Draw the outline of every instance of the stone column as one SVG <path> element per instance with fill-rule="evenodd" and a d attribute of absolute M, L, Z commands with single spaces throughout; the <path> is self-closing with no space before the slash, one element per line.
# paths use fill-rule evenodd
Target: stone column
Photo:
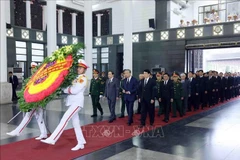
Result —
<path fill-rule="evenodd" d="M 26 2 L 26 26 L 27 28 L 31 28 L 31 2 L 32 1 L 28 0 Z"/>
<path fill-rule="evenodd" d="M 63 14 L 64 10 L 62 9 L 58 9 L 58 33 L 63 34 Z"/>
<path fill-rule="evenodd" d="M 48 56 L 52 55 L 52 51 L 53 53 L 56 49 L 57 44 L 57 40 L 56 23 L 56 1 L 54 0 L 49 0 L 51 1 L 47 1 L 47 11 L 48 15 L 47 20 L 47 50 Z"/>
<path fill-rule="evenodd" d="M 99 14 L 95 15 L 97 16 L 97 36 L 101 36 L 101 16 L 104 14 Z"/>
<path fill-rule="evenodd" d="M 12 98 L 12 85 L 9 83 L 8 82 L 7 63 L 7 50 L 6 37 L 6 14 L 6 5 L 7 1 L 1 0 L 0 3 L 0 40 L 1 38 L 0 45 L 0 104 L 10 103 Z"/>
<path fill-rule="evenodd" d="M 72 17 L 72 35 L 75 36 L 76 36 L 76 19 L 77 13 L 71 13 Z"/>
<path fill-rule="evenodd" d="M 89 79 L 91 79 L 92 75 L 92 51 L 93 43 L 92 26 L 92 0 L 89 0 L 84 2 L 84 40 L 86 49 L 85 50 L 84 55 L 86 62 L 89 66 L 90 68 L 88 69 L 86 74 Z"/>
<path fill-rule="evenodd" d="M 46 28 L 47 22 L 46 24 L 47 20 L 47 10 L 46 5 L 42 5 L 42 30 L 45 31 L 46 29 Z"/>
<path fill-rule="evenodd" d="M 132 10 L 133 12 L 133 7 L 132 0 L 128 0 L 130 1 L 121 1 L 123 2 L 124 14 L 124 45 L 123 43 L 124 49 L 124 57 L 123 55 L 124 60 L 123 65 L 124 65 L 124 69 L 128 69 L 132 70 L 133 58 L 132 60 L 133 55 L 132 48 L 132 28 L 133 30 L 132 23 L 132 19 L 133 15 Z"/>

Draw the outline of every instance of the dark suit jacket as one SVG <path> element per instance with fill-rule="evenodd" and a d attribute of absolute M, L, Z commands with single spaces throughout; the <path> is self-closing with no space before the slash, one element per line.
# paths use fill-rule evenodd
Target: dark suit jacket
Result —
<path fill-rule="evenodd" d="M 184 94 L 184 97 L 188 97 L 190 93 L 191 89 L 190 91 L 190 84 L 189 80 L 184 80 L 186 81 L 182 82 L 181 81 Z"/>
<path fill-rule="evenodd" d="M 149 79 L 146 85 L 144 87 L 144 80 L 145 79 L 141 80 L 141 83 L 138 90 L 139 91 L 138 94 L 139 92 L 139 97 L 141 101 L 144 100 L 150 103 L 150 101 L 155 99 L 155 91 L 156 81 L 150 78 Z"/>
<path fill-rule="evenodd" d="M 115 100 L 116 100 L 117 97 L 119 97 L 119 87 L 120 83 L 118 79 L 113 77 L 112 81 L 111 83 L 109 78 L 106 82 L 105 89 L 105 91 L 104 96 L 108 98 L 108 99 Z"/>
<path fill-rule="evenodd" d="M 13 75 L 12 77 L 9 77 L 9 83 L 12 83 L 12 85 L 15 89 L 18 86 L 19 82 L 18 82 L 18 79 L 17 76 Z M 12 78 L 13 77 L 13 78 Z"/>
<path fill-rule="evenodd" d="M 161 86 L 160 98 L 162 98 L 169 99 L 169 100 L 173 98 L 174 94 L 173 86 L 173 82 L 169 79 L 166 85 L 165 86 L 164 81 L 160 82 L 162 83 Z"/>
<path fill-rule="evenodd" d="M 134 101 L 136 100 L 136 96 L 138 87 L 138 82 L 136 78 L 132 77 L 131 78 L 130 83 L 127 83 L 127 78 L 124 79 L 122 87 L 123 87 L 123 88 L 126 92 L 128 91 L 132 94 L 125 94 L 124 99 L 126 101 Z"/>
<path fill-rule="evenodd" d="M 198 82 L 196 78 L 192 78 L 192 82 L 189 78 L 190 83 L 190 87 L 191 91 L 190 94 L 192 95 L 196 95 L 196 93 L 199 93 L 199 86 Z"/>
<path fill-rule="evenodd" d="M 211 78 L 209 77 L 208 83 L 209 81 L 208 86 L 209 91 L 213 91 L 211 90 L 216 89 L 215 86 L 216 82 L 215 84 L 216 78 L 217 77 L 212 76 Z"/>

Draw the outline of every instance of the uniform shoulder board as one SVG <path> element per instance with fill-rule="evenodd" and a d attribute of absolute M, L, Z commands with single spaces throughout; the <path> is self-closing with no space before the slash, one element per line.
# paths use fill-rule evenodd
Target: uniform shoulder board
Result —
<path fill-rule="evenodd" d="M 79 83 L 83 83 L 84 81 L 84 79 L 83 78 L 79 78 L 78 81 Z"/>
<path fill-rule="evenodd" d="M 99 78 L 99 80 L 102 80 L 102 78 Z"/>

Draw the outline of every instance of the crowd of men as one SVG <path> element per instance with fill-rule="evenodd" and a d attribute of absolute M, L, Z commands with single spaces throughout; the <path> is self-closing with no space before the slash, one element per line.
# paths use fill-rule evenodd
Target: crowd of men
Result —
<path fill-rule="evenodd" d="M 93 107 L 93 113 L 92 117 L 97 117 L 97 108 L 103 116 L 103 110 L 99 101 L 102 96 L 107 99 L 111 115 L 109 119 L 109 124 L 116 120 L 115 109 L 116 100 L 121 99 L 122 103 L 121 110 L 121 114 L 119 118 L 123 118 L 125 115 L 125 108 L 127 109 L 128 119 L 128 125 L 133 124 L 133 114 L 134 102 L 138 100 L 138 106 L 136 114 L 141 114 L 140 128 L 146 126 L 146 118 L 149 114 L 150 125 L 154 125 L 155 115 L 155 102 L 158 101 L 158 109 L 157 116 L 164 115 L 163 121 L 168 123 L 170 115 L 174 118 L 178 116 L 182 117 L 188 112 L 195 111 L 216 105 L 222 102 L 227 101 L 235 97 L 240 96 L 240 73 L 232 73 L 228 72 L 223 74 L 216 71 L 203 72 L 203 70 L 200 70 L 195 73 L 191 72 L 179 74 L 175 72 L 171 75 L 164 72 L 158 72 L 154 75 L 147 69 L 143 71 L 143 74 L 140 74 L 138 80 L 131 75 L 131 70 L 127 69 L 123 71 L 121 81 L 114 77 L 114 73 L 111 71 L 108 72 L 108 79 L 103 72 L 101 77 L 99 77 L 99 70 L 93 70 L 93 79 L 91 80 L 90 91 Z"/>

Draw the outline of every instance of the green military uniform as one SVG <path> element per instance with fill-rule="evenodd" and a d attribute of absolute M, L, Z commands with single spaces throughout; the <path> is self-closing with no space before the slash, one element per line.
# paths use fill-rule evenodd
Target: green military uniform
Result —
<path fill-rule="evenodd" d="M 182 99 L 180 98 L 182 98 L 184 94 L 183 93 L 182 83 L 178 81 L 177 82 L 173 82 L 173 85 L 174 93 L 172 106 L 173 110 L 173 117 L 176 117 L 176 113 L 177 109 L 181 117 L 183 114 L 182 103 Z"/>
<path fill-rule="evenodd" d="M 121 109 L 121 116 L 124 116 L 126 105 L 124 98 L 124 95 L 126 94 L 122 93 L 123 88 L 122 90 L 123 86 L 123 82 L 124 80 L 123 78 L 120 82 L 120 87 L 119 92 L 121 96 L 121 104 L 122 102 Z"/>
<path fill-rule="evenodd" d="M 162 114 L 163 114 L 163 109 L 162 104 L 159 100 L 161 91 L 160 90 L 162 80 L 156 80 L 156 97 L 159 103 L 158 117 L 159 116 Z"/>
<path fill-rule="evenodd" d="M 93 113 L 92 117 L 98 116 L 97 115 L 97 108 L 101 113 L 102 116 L 103 114 L 103 110 L 100 103 L 99 104 L 100 96 L 101 95 L 103 95 L 103 84 L 105 83 L 103 83 L 101 78 L 96 78 L 98 79 L 92 78 L 94 79 L 91 79 L 90 89 L 89 93 L 91 96 L 93 108 Z"/>

